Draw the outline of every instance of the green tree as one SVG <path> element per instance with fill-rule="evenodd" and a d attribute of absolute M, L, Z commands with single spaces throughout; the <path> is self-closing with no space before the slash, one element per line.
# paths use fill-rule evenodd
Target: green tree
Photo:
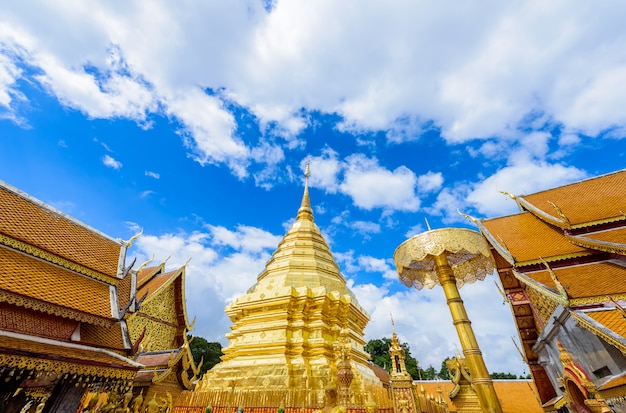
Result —
<path fill-rule="evenodd" d="M 192 337 L 188 334 L 187 338 L 190 342 L 190 349 L 197 366 L 203 359 L 203 363 L 198 378 L 202 377 L 204 373 L 220 362 L 221 356 L 223 355 L 222 350 L 222 345 L 218 342 L 209 342 L 205 339 L 201 337 Z"/>
<path fill-rule="evenodd" d="M 444 380 L 450 380 L 450 377 L 448 368 L 446 362 L 452 358 L 448 357 L 447 358 L 443 360 L 441 364 L 441 368 L 438 373 L 438 375 L 439 379 Z"/>
<path fill-rule="evenodd" d="M 508 380 L 515 379 L 519 378 L 516 375 L 509 372 L 505 373 L 501 372 L 493 372 L 489 374 L 492 379 L 501 379 Z"/>
<path fill-rule="evenodd" d="M 388 371 L 392 366 L 389 350 L 391 343 L 391 339 L 384 337 L 386 338 L 370 340 L 364 347 L 365 351 L 370 354 L 372 362 Z M 411 356 L 409 346 L 405 343 L 401 344 L 405 354 L 405 363 L 407 371 L 413 379 L 418 379 L 420 376 L 418 363 L 416 359 Z"/>
<path fill-rule="evenodd" d="M 430 366 L 428 368 L 424 370 L 420 369 L 421 376 L 422 380 L 435 380 L 437 375 L 436 371 L 432 365 L 428 365 Z"/>

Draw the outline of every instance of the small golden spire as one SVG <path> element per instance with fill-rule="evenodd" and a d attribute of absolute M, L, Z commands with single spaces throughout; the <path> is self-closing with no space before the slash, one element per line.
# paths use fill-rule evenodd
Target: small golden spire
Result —
<path fill-rule="evenodd" d="M 308 185 L 310 174 L 310 167 L 307 162 L 305 169 L 304 176 L 305 174 L 305 185 L 304 192 L 301 204 L 297 214 L 296 221 L 304 219 L 308 220 L 313 221 L 313 214 L 310 202 L 309 194 Z"/>

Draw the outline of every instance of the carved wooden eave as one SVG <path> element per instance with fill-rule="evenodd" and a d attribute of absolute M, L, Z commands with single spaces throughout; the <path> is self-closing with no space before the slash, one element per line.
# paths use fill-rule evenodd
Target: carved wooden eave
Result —
<path fill-rule="evenodd" d="M 566 239 L 573 244 L 581 247 L 615 254 L 626 255 L 626 244 L 616 243 L 594 239 L 578 235 L 571 235 L 566 233 L 564 234 Z"/>
<path fill-rule="evenodd" d="M 513 268 L 512 273 L 516 279 L 528 287 L 534 290 L 551 301 L 557 304 L 560 304 L 566 307 L 569 305 L 569 300 L 565 297 L 564 297 L 556 291 L 542 284 L 530 277 L 514 269 Z"/>
<path fill-rule="evenodd" d="M 570 313 L 574 319 L 578 322 L 578 324 L 589 331 L 593 334 L 603 339 L 603 340 L 617 348 L 626 357 L 626 338 L 623 337 L 617 334 L 612 330 L 600 324 L 587 315 L 584 311 L 576 310 L 570 310 Z"/>

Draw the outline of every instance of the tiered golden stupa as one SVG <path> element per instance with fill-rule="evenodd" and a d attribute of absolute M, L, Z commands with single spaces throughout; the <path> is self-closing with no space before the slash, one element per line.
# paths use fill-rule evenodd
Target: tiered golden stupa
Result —
<path fill-rule="evenodd" d="M 351 392 L 353 398 L 374 388 L 382 388 L 382 384 L 369 366 L 368 355 L 364 350 L 363 331 L 369 318 L 365 310 L 360 307 L 353 293 L 349 290 L 328 246 L 314 221 L 308 190 L 309 169 L 307 165 L 304 195 L 295 221 L 258 277 L 255 285 L 227 306 L 225 311 L 233 322 L 222 361 L 206 374 L 196 387 L 194 398 L 200 393 L 221 390 L 257 390 L 261 392 L 301 389 L 308 395 L 310 405 L 323 398 L 324 387 L 336 377 L 337 369 L 345 369 L 347 360 L 352 370 Z M 215 405 L 221 401 L 210 401 Z"/>

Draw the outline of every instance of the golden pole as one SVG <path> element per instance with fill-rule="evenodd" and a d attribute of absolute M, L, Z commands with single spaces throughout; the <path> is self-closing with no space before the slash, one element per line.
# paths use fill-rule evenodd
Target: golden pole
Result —
<path fill-rule="evenodd" d="M 477 342 L 458 289 L 456 284 L 456 280 L 447 259 L 446 253 L 444 252 L 435 257 L 435 270 L 440 283 L 443 288 L 452 317 L 454 326 L 455 326 L 471 376 L 471 382 L 475 389 L 484 412 L 491 413 L 502 413 L 501 407 Z"/>

